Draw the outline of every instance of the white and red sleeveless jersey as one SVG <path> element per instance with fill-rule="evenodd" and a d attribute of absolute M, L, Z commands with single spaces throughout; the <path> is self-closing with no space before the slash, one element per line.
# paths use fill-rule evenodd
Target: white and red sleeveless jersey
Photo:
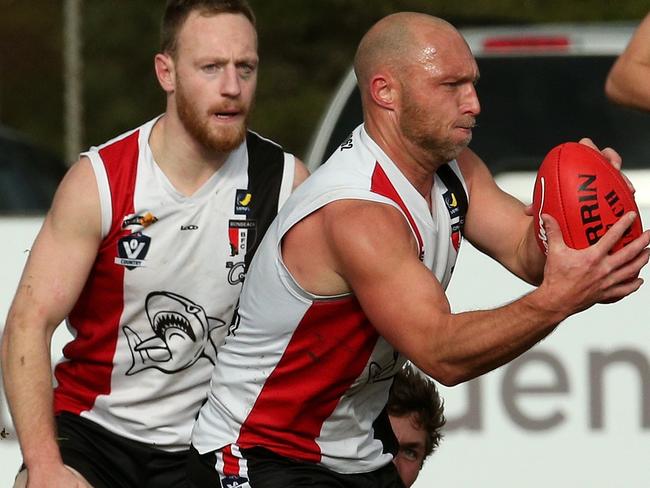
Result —
<path fill-rule="evenodd" d="M 55 413 L 65 411 L 84 416 L 120 436 L 172 451 L 188 448 L 192 425 L 199 408 L 206 396 L 217 347 L 225 335 L 238 299 L 247 263 L 261 236 L 290 192 L 294 175 L 294 158 L 275 144 L 249 131 L 245 142 L 232 152 L 222 167 L 192 197 L 185 196 L 176 190 L 155 162 L 148 142 L 155 119 L 84 154 L 91 161 L 99 191 L 103 239 L 95 262 L 82 292 L 67 321 L 74 338 L 64 349 L 64 359 L 56 366 Z"/>
<path fill-rule="evenodd" d="M 379 334 L 366 317 L 354 296 L 314 296 L 300 287 L 283 264 L 280 253 L 281 239 L 291 227 L 311 213 L 331 202 L 342 199 L 361 199 L 390 205 L 401 211 L 419 244 L 420 258 L 446 288 L 456 260 L 464 216 L 458 202 L 467 203 L 466 189 L 456 162 L 448 163 L 458 184 L 452 191 L 437 175 L 432 191 L 433 215 L 425 200 L 360 126 L 332 157 L 295 191 L 269 229 L 253 261 L 240 298 L 239 319 L 220 348 L 207 403 L 201 409 L 191 442 L 201 454 L 224 448 L 220 455 L 224 464 L 216 467 L 227 475 L 241 474 L 243 461 L 228 455 L 243 449 L 260 446 L 286 457 L 320 464 L 339 473 L 369 472 L 393 460 L 373 424 L 386 404 L 392 379 L 405 360 Z"/>

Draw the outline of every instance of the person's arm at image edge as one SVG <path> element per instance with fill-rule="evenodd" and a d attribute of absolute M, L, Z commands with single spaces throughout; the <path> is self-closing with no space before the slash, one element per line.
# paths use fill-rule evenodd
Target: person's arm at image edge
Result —
<path fill-rule="evenodd" d="M 95 259 L 100 240 L 100 216 L 98 192 L 90 162 L 83 158 L 65 176 L 54 198 L 52 206 L 33 245 L 8 315 L 2 342 L 2 365 L 4 385 L 11 413 L 19 439 L 25 464 L 29 470 L 29 486 L 54 486 L 59 475 L 73 486 L 78 482 L 63 466 L 56 440 L 53 413 L 53 397 L 50 346 L 54 331 L 74 305 L 83 287 L 90 269 Z"/>
<path fill-rule="evenodd" d="M 614 102 L 638 109 L 650 111 L 650 13 L 642 21 L 630 41 L 627 47 L 615 62 L 607 77 L 605 85 L 605 94 Z"/>

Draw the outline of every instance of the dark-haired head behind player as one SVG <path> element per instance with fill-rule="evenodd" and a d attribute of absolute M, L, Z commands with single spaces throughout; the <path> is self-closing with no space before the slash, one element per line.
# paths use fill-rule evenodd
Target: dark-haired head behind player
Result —
<path fill-rule="evenodd" d="M 439 394 L 435 384 L 431 379 L 427 378 L 407 363 L 394 378 L 389 397 L 386 407 L 392 429 L 397 439 L 398 451 L 393 461 L 402 481 L 407 488 L 414 483 L 425 461 L 434 451 L 438 447 L 443 436 L 441 430 L 445 423 L 443 401 Z"/>

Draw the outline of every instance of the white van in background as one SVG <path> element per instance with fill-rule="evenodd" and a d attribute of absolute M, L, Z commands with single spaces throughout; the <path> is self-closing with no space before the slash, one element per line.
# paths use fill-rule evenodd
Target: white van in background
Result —
<path fill-rule="evenodd" d="M 515 361 L 469 383 L 451 388 L 441 387 L 448 424 L 439 450 L 427 461 L 415 488 L 444 487 L 609 488 L 613 487 L 640 488 L 650 486 L 650 275 L 647 266 L 642 275 L 647 283 L 637 293 L 616 304 L 597 306 L 567 320 L 549 337 Z M 556 144 L 589 136 L 601 147 L 615 147 L 623 157 L 625 172 L 637 189 L 636 196 L 645 228 L 650 228 L 650 114 L 617 107 L 604 97 L 604 79 L 616 56 L 625 48 L 635 25 L 596 24 L 500 27 L 467 29 L 462 31 L 476 57 L 481 74 L 477 88 L 482 108 L 471 146 L 488 164 L 501 188 L 530 204 L 536 170 L 544 155 Z M 454 311 L 488 308 L 504 304 L 531 289 L 464 241 L 448 294 Z M 318 128 L 306 160 L 311 171 L 315 170 L 361 121 L 361 107 L 353 71 L 349 72 L 339 87 Z"/>

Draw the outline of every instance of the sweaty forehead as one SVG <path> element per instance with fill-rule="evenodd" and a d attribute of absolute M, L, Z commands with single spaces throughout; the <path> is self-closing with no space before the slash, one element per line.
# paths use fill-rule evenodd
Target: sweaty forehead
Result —
<path fill-rule="evenodd" d="M 439 49 L 433 46 L 427 46 L 425 45 L 415 52 L 415 63 L 426 71 L 433 75 L 440 75 L 442 72 L 442 67 L 440 61 Z"/>
<path fill-rule="evenodd" d="M 443 75 L 449 72 L 471 77 L 478 75 L 475 61 L 468 46 L 462 37 L 455 31 L 450 31 L 443 33 L 436 31 L 430 31 L 417 37 L 412 47 L 412 59 L 415 65 L 432 75 Z"/>

